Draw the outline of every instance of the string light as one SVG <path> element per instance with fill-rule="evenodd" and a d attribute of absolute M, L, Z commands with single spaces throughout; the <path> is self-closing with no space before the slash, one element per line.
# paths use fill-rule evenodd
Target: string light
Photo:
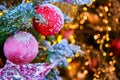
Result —
<path fill-rule="evenodd" d="M 106 34 L 105 36 L 104 34 L 102 39 L 106 39 Z"/>
<path fill-rule="evenodd" d="M 57 43 L 56 39 L 53 43 L 53 44 L 57 44 Z"/>
<path fill-rule="evenodd" d="M 109 64 L 112 65 L 114 63 L 111 61 L 109 61 Z"/>
<path fill-rule="evenodd" d="M 101 70 L 104 74 L 106 71 L 106 70 L 102 68 Z"/>
<path fill-rule="evenodd" d="M 69 39 L 74 39 L 74 37 L 75 36 L 71 35 L 70 34 Z"/>
<path fill-rule="evenodd" d="M 115 67 L 113 65 L 111 66 L 110 67 L 109 71 L 111 72 L 115 71 Z"/>
<path fill-rule="evenodd" d="M 31 0 L 26 0 L 26 3 L 29 3 L 30 1 Z"/>
<path fill-rule="evenodd" d="M 85 65 L 88 65 L 89 63 L 90 62 L 85 62 Z"/>
<path fill-rule="evenodd" d="M 107 13 L 108 11 L 109 10 L 107 6 L 104 7 L 104 8 Z"/>
<path fill-rule="evenodd" d="M 71 44 L 75 44 L 75 40 L 73 35 L 70 35 L 69 38 L 71 42 Z"/>
<path fill-rule="evenodd" d="M 109 56 L 113 56 L 113 53 L 111 52 L 110 51 Z"/>
<path fill-rule="evenodd" d="M 86 20 L 87 20 L 87 16 L 84 16 L 83 19 Z"/>
<path fill-rule="evenodd" d="M 49 42 L 48 40 L 48 44 L 51 44 L 50 40 Z"/>
<path fill-rule="evenodd" d="M 89 49 L 85 51 L 87 52 L 86 53 L 88 54 L 92 51 Z"/>
<path fill-rule="evenodd" d="M 103 30 L 102 26 L 101 28 L 100 26 L 99 31 L 102 32 Z"/>
<path fill-rule="evenodd" d="M 109 34 L 108 33 L 105 35 L 107 39 L 108 37 L 109 39 Z"/>
<path fill-rule="evenodd" d="M 46 51 L 48 49 L 44 47 L 43 50 Z"/>
<path fill-rule="evenodd" d="M 95 5 L 90 6 L 93 8 L 95 8 Z"/>
<path fill-rule="evenodd" d="M 69 70 L 73 69 L 72 68 L 71 64 L 70 66 L 69 64 L 67 68 L 69 69 L 67 70 Z"/>
<path fill-rule="evenodd" d="M 62 35 L 58 35 L 57 41 L 60 42 L 61 42 L 62 38 Z"/>
<path fill-rule="evenodd" d="M 111 31 L 112 30 L 110 26 L 108 26 L 107 29 L 109 31 Z"/>
<path fill-rule="evenodd" d="M 93 78 L 93 80 L 97 80 L 97 78 Z"/>
<path fill-rule="evenodd" d="M 94 2 L 97 0 L 92 0 Z"/>
<path fill-rule="evenodd" d="M 105 47 L 108 48 L 109 46 L 109 44 L 105 44 Z"/>
<path fill-rule="evenodd" d="M 78 28 L 79 24 L 78 26 L 78 23 L 74 23 L 76 24 L 67 24 L 69 25 L 64 27 L 69 27 L 70 29 L 74 29 Z"/>
<path fill-rule="evenodd" d="M 110 39 L 111 38 L 106 38 L 106 41 L 109 41 Z"/>
<path fill-rule="evenodd" d="M 103 19 L 103 22 L 106 24 L 108 24 L 108 20 L 107 19 Z"/>
<path fill-rule="evenodd" d="M 87 7 L 83 7 L 83 10 L 86 11 L 87 11 Z"/>
<path fill-rule="evenodd" d="M 111 15 L 111 13 L 108 13 L 109 18 Z"/>
<path fill-rule="evenodd" d="M 75 44 L 75 39 L 72 39 L 71 42 L 71 44 Z"/>
<path fill-rule="evenodd" d="M 107 53 L 105 52 L 103 52 L 103 56 L 107 56 Z"/>
<path fill-rule="evenodd" d="M 103 14 L 101 13 L 98 14 L 100 15 L 98 16 L 103 17 Z"/>
<path fill-rule="evenodd" d="M 83 26 L 78 27 L 81 29 L 79 30 L 83 30 Z"/>
<path fill-rule="evenodd" d="M 97 40 L 98 38 L 98 36 L 96 35 L 94 35 L 94 39 Z"/>
<path fill-rule="evenodd" d="M 67 61 L 69 64 L 72 60 L 72 58 L 68 58 Z"/>
<path fill-rule="evenodd" d="M 41 38 L 43 40 L 45 40 L 45 36 L 42 35 Z"/>
<path fill-rule="evenodd" d="M 3 14 L 3 12 L 0 12 L 0 16 L 4 15 Z"/>
<path fill-rule="evenodd" d="M 100 42 L 102 45 L 104 43 L 104 39 L 101 39 Z"/>
<path fill-rule="evenodd" d="M 81 55 L 76 53 L 75 56 L 75 57 L 79 57 Z"/>
<path fill-rule="evenodd" d="M 99 37 L 100 39 L 100 34 L 96 34 L 98 35 L 94 35 L 94 39 L 97 40 Z"/>
<path fill-rule="evenodd" d="M 114 65 L 116 62 L 116 60 L 113 60 Z"/>
<path fill-rule="evenodd" d="M 98 71 L 99 76 L 101 73 L 101 71 Z"/>
<path fill-rule="evenodd" d="M 96 73 L 94 73 L 94 77 L 97 78 L 99 78 L 99 75 Z"/>
<path fill-rule="evenodd" d="M 111 7 L 111 3 L 109 1 L 108 6 Z"/>
<path fill-rule="evenodd" d="M 83 73 L 85 74 L 88 74 L 88 71 L 86 70 L 85 69 Z"/>
<path fill-rule="evenodd" d="M 100 39 L 98 39 L 97 42 L 99 45 L 101 43 Z"/>
<path fill-rule="evenodd" d="M 85 20 L 83 18 L 81 21 L 80 19 L 80 24 L 84 24 L 85 22 Z"/>
<path fill-rule="evenodd" d="M 119 21 L 119 19 L 117 18 L 115 18 L 116 23 L 120 22 Z"/>

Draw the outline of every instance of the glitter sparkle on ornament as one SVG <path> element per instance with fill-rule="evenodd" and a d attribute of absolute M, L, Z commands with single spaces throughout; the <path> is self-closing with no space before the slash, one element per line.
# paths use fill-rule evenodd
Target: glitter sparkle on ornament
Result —
<path fill-rule="evenodd" d="M 28 33 L 24 32 L 20 32 L 22 33 L 18 32 L 20 33 L 15 34 L 14 37 L 17 41 L 21 41 L 27 43 L 30 39 L 32 35 Z M 26 34 L 26 35 L 25 36 L 25 34 Z"/>
<path fill-rule="evenodd" d="M 62 11 L 57 7 L 51 4 L 41 4 L 43 5 L 38 5 L 35 10 L 37 11 L 35 12 L 43 16 L 46 21 L 46 25 L 45 23 L 38 22 L 40 21 L 37 19 L 33 19 L 33 26 L 37 32 L 38 32 L 43 35 L 47 36 L 54 35 L 60 31 L 63 26 L 64 22 L 64 19 Z"/>

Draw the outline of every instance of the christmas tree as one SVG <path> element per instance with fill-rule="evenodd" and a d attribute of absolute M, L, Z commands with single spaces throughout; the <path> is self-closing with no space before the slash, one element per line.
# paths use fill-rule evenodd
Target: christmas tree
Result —
<path fill-rule="evenodd" d="M 120 80 L 120 67 L 119 63 L 120 51 L 120 34 L 119 36 L 120 30 L 120 0 L 91 0 L 93 1 L 87 0 L 22 0 L 24 1 L 18 0 L 1 0 L 0 11 L 1 9 L 0 16 L 0 53 L 0 78 L 4 80 L 6 78 L 7 73 L 12 72 L 12 74 L 17 73 L 16 75 L 12 75 L 12 77 L 8 76 L 7 77 L 14 79 L 19 79 L 52 80 L 109 80 Z M 14 41 L 17 39 L 19 41 Z M 29 52 L 29 55 L 26 54 Z"/>
<path fill-rule="evenodd" d="M 59 40 L 56 38 L 60 31 L 66 22 L 65 16 L 68 16 L 66 15 L 64 16 L 63 12 L 56 6 L 52 4 L 52 2 L 56 2 L 74 4 L 74 5 L 79 4 L 87 4 L 92 2 L 88 0 L 86 1 L 68 1 L 58 0 L 60 1 L 54 0 L 43 0 L 45 1 L 40 0 L 36 0 L 30 1 L 23 0 L 21 1 L 2 1 L 3 4 L 0 5 L 1 12 L 0 21 L 0 42 L 1 52 L 2 52 L 0 56 L 0 67 L 2 67 L 0 70 L 0 79 L 5 80 L 33 80 L 59 80 L 63 79 L 59 76 L 59 70 L 57 70 L 61 67 L 67 67 L 68 64 L 67 59 L 69 58 L 73 58 L 75 54 L 79 54 L 82 53 L 80 46 L 72 44 L 71 44 L 65 39 Z"/>

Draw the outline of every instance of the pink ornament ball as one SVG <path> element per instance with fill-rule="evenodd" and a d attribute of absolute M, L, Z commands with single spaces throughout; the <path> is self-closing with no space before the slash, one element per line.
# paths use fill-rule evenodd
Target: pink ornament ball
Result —
<path fill-rule="evenodd" d="M 34 60 L 37 55 L 38 51 L 38 45 L 37 41 L 32 35 L 32 34 L 25 32 L 21 31 L 12 36 L 8 37 L 8 39 L 6 41 L 4 45 L 4 53 L 7 59 L 16 64 L 25 64 L 29 63 L 33 60 Z"/>
<path fill-rule="evenodd" d="M 36 12 L 37 13 L 43 16 L 46 22 L 47 23 L 43 23 L 36 19 L 33 19 L 33 26 L 37 32 L 45 36 L 47 36 L 54 35 L 60 31 L 63 26 L 64 22 L 64 19 L 62 11 L 57 7 L 51 4 L 41 4 L 43 5 L 38 5 L 35 10 Z"/>

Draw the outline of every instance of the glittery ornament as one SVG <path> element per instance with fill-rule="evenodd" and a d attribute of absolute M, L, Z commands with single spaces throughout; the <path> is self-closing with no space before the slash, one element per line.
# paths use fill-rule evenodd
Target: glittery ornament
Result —
<path fill-rule="evenodd" d="M 13 63 L 8 60 L 7 61 L 7 62 L 5 66 L 3 67 L 5 68 L 1 68 L 0 71 L 0 80 L 41 80 L 48 74 L 50 70 L 56 66 L 56 63 L 52 64 L 44 63 L 38 63 L 30 64 L 18 65 Z"/>
<path fill-rule="evenodd" d="M 24 32 L 19 32 L 14 35 L 9 37 L 8 38 L 5 43 L 4 46 L 4 53 L 7 58 L 7 59 L 16 64 L 25 64 L 31 62 L 34 58 L 35 60 L 36 55 L 37 57 L 38 49 L 38 44 L 36 40 L 30 33 Z"/>
<path fill-rule="evenodd" d="M 37 11 L 35 12 L 43 16 L 46 21 L 46 23 L 42 23 L 37 19 L 33 19 L 33 26 L 37 32 L 38 32 L 43 35 L 47 36 L 54 35 L 60 31 L 63 26 L 64 21 L 63 14 L 59 8 L 51 4 L 45 4 L 41 5 L 38 5 L 35 10 Z"/>
<path fill-rule="evenodd" d="M 71 1 L 69 0 L 64 0 L 68 3 Z"/>
<path fill-rule="evenodd" d="M 118 38 L 116 38 L 112 40 L 111 45 L 111 51 L 113 52 L 114 56 L 120 56 L 120 39 Z"/>

